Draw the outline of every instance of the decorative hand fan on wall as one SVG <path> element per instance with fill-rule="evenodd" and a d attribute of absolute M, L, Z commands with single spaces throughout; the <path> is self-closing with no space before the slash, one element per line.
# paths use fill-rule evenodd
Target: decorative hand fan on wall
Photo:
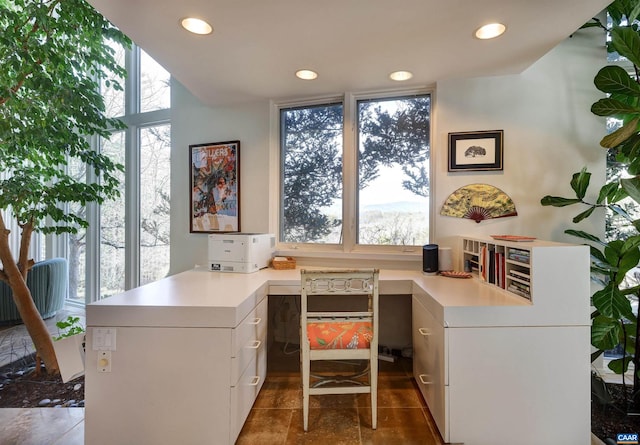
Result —
<path fill-rule="evenodd" d="M 493 186 L 486 184 L 471 184 L 462 187 L 450 194 L 443 205 L 440 214 L 446 216 L 450 216 L 460 218 L 472 219 L 478 223 L 483 220 L 512 216 L 516 216 L 517 212 L 514 204 L 511 198 L 501 190 Z"/>

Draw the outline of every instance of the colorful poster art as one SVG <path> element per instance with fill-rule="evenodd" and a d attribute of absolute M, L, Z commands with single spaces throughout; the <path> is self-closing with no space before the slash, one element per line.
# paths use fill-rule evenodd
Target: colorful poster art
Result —
<path fill-rule="evenodd" d="M 239 161 L 240 141 L 224 142 L 190 145 L 190 185 L 192 190 L 191 203 L 190 232 L 196 233 L 240 232 L 239 184 Z"/>

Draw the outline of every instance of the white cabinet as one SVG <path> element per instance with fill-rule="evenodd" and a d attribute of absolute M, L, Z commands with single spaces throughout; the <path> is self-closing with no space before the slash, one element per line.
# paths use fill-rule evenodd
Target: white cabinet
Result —
<path fill-rule="evenodd" d="M 87 336 L 85 431 L 85 443 L 93 445 L 130 444 L 174 445 L 179 444 L 234 444 L 266 377 L 267 287 L 263 285 L 256 296 L 254 305 L 235 327 L 147 326 L 119 325 L 116 317 L 107 327 L 115 332 L 115 348 L 111 351 L 112 363 L 110 373 L 99 372 L 97 366 L 97 352 L 92 348 L 95 329 L 105 327 L 93 324 L 93 312 L 101 308 L 89 306 Z M 153 324 L 153 307 L 146 307 L 148 324 Z M 176 308 L 176 318 L 180 317 L 180 310 Z"/>
<path fill-rule="evenodd" d="M 412 302 L 413 345 L 414 349 L 413 371 L 418 386 L 445 441 L 448 442 L 449 418 L 446 414 L 448 410 L 448 341 L 447 336 L 448 332 L 420 302 L 420 298 L 414 295 Z"/>
<path fill-rule="evenodd" d="M 526 298 L 494 282 L 483 282 L 479 273 L 472 279 L 462 280 L 436 276 L 417 280 L 413 292 L 413 322 L 414 376 L 445 442 L 478 445 L 565 443 L 589 445 L 590 441 L 590 392 L 589 247 L 536 241 L 522 248 L 522 243 L 500 243 L 490 239 L 463 238 L 461 260 L 467 261 L 484 247 L 491 251 L 505 253 L 506 276 L 512 266 L 528 272 L 530 291 Z M 507 259 L 511 249 L 526 250 L 528 262 L 517 259 Z"/>

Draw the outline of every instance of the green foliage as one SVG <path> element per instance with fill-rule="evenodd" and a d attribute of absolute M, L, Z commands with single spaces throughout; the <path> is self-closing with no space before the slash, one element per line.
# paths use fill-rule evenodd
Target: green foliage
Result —
<path fill-rule="evenodd" d="M 96 135 L 108 138 L 111 130 L 125 128 L 121 122 L 104 116 L 105 106 L 99 88 L 101 80 L 108 80 L 115 88 L 121 88 L 119 82 L 125 72 L 113 58 L 113 51 L 107 43 L 112 42 L 128 46 L 129 40 L 83 0 L 4 0 L 0 5 L 0 58 L 2 65 L 0 72 L 0 171 L 9 173 L 10 177 L 0 180 L 0 209 L 11 208 L 21 225 L 30 224 L 37 231 L 48 233 L 76 232 L 78 227 L 87 227 L 87 222 L 79 216 L 65 211 L 65 203 L 103 202 L 116 196 L 118 182 L 114 173 L 124 168 L 91 149 L 88 138 Z M 89 184 L 75 179 L 67 173 L 71 163 L 83 163 L 100 178 L 99 182 Z"/>
<path fill-rule="evenodd" d="M 608 160 L 615 160 L 618 177 L 600 188 L 596 202 L 592 203 L 585 201 L 591 175 L 584 169 L 572 176 L 571 185 L 576 197 L 545 196 L 540 200 L 543 206 L 562 207 L 575 204 L 587 205 L 587 209 L 582 211 L 572 219 L 577 223 L 590 216 L 599 208 L 606 209 L 618 218 L 615 232 L 608 227 L 609 241 L 604 241 L 593 235 L 577 230 L 566 230 L 565 233 L 581 238 L 590 244 L 592 265 L 591 269 L 593 278 L 603 286 L 592 295 L 592 304 L 595 309 L 592 315 L 591 343 L 597 350 L 591 357 L 595 359 L 605 351 L 622 344 L 625 354 L 622 358 L 610 362 L 609 366 L 615 373 L 624 373 L 632 362 L 637 370 L 634 380 L 635 394 L 640 390 L 640 358 L 638 314 L 633 311 L 630 298 L 638 299 L 640 286 L 631 287 L 628 283 L 628 274 L 640 264 L 640 221 L 633 218 L 627 209 L 637 208 L 640 201 L 640 90 L 640 33 L 636 21 L 640 15 L 640 0 L 616 0 L 607 8 L 613 23 L 610 33 L 609 51 L 615 51 L 632 63 L 635 69 L 633 74 L 618 66 L 606 66 L 599 71 L 594 80 L 595 87 L 608 96 L 593 104 L 591 110 L 595 115 L 613 117 L 622 120 L 623 125 L 603 138 L 599 144 L 608 151 Z M 605 28 L 599 20 L 595 19 L 586 26 L 599 26 Z"/>
<path fill-rule="evenodd" d="M 84 327 L 80 323 L 80 317 L 68 316 L 66 320 L 61 320 L 56 323 L 56 328 L 65 330 L 58 335 L 53 337 L 55 341 L 75 335 L 84 333 L 85 331 Z"/>
<path fill-rule="evenodd" d="M 10 284 L 24 320 L 34 320 L 38 315 L 28 290 L 24 292 L 24 274 L 28 269 L 27 253 L 33 230 L 48 233 L 74 233 L 88 224 L 82 216 L 69 210 L 73 204 L 101 203 L 118 195 L 118 174 L 124 168 L 92 149 L 89 138 L 109 137 L 111 131 L 125 128 L 123 123 L 105 116 L 105 104 L 100 92 L 101 81 L 121 90 L 119 82 L 126 72 L 114 61 L 112 45 L 130 46 L 130 40 L 113 26 L 84 0 L 0 0 L 0 150 L 0 209 L 12 211 L 22 232 L 19 252 L 11 252 L 7 230 L 0 230 L 2 268 L 0 278 Z M 53 344 L 43 324 L 36 321 L 25 321 L 36 347 L 49 373 L 55 374 L 58 370 Z M 77 166 L 83 166 L 99 179 L 91 183 L 86 182 L 86 178 L 76 179 L 69 174 Z M 0 228 L 5 229 L 5 212 L 0 212 Z"/>

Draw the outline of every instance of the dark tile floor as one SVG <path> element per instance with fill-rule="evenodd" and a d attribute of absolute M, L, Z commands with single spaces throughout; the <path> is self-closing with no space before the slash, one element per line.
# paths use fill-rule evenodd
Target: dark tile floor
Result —
<path fill-rule="evenodd" d="M 338 444 L 402 444 L 439 445 L 443 442 L 418 390 L 411 376 L 411 359 L 402 358 L 393 363 L 380 361 L 378 397 L 378 426 L 376 430 L 371 429 L 370 395 L 359 394 L 312 396 L 310 402 L 309 431 L 305 433 L 302 427 L 302 396 L 298 353 L 283 354 L 283 343 L 274 343 L 269 350 L 268 376 L 238 439 L 237 444 Z"/>

